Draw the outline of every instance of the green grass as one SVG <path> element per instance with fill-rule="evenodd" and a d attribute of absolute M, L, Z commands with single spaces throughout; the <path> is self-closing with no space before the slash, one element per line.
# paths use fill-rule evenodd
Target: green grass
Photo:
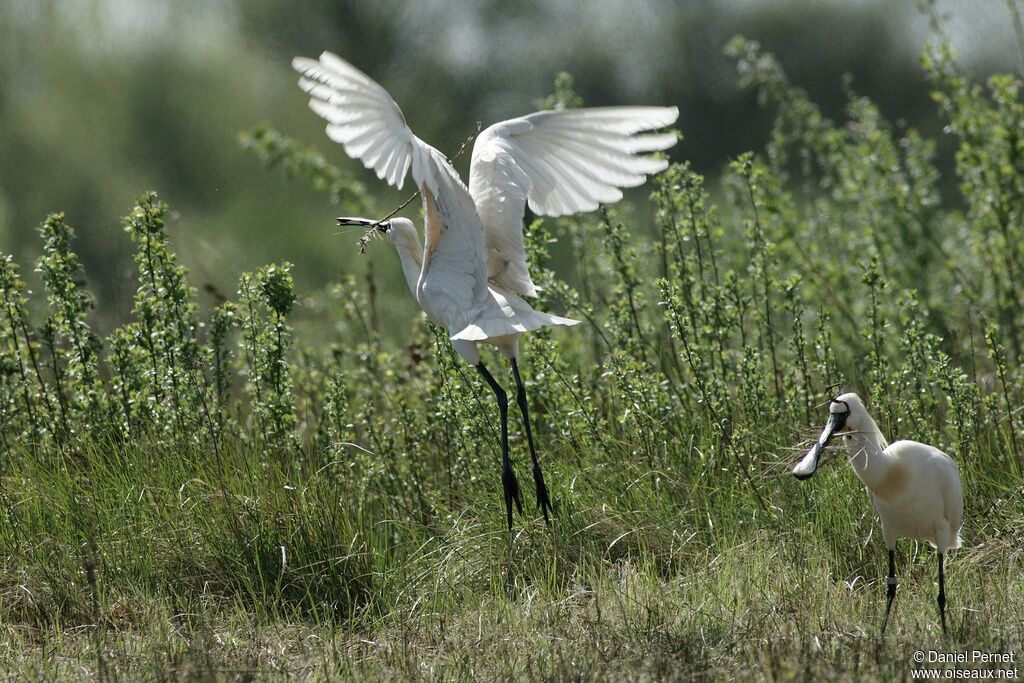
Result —
<path fill-rule="evenodd" d="M 429 522 L 414 520 L 397 504 L 366 514 L 355 504 L 353 486 L 306 463 L 281 466 L 237 444 L 225 449 L 225 473 L 205 454 L 99 447 L 88 451 L 88 474 L 24 454 L 4 481 L 5 541 L 1 669 L 35 678 L 96 676 L 99 666 L 118 679 L 241 676 L 245 671 L 267 677 L 546 678 L 777 677 L 906 676 L 913 649 L 1021 651 L 1024 597 L 1020 543 L 1024 514 L 1019 497 L 981 516 L 978 503 L 969 506 L 964 548 L 949 562 L 950 636 L 942 638 L 935 606 L 934 553 L 909 541 L 900 545 L 900 591 L 887 638 L 877 635 L 884 604 L 884 552 L 863 492 L 844 463 L 834 463 L 810 488 L 778 476 L 759 482 L 777 503 L 763 512 L 739 491 L 663 471 L 656 484 L 641 463 L 609 468 L 597 454 L 579 467 L 562 464 L 559 452 L 546 458 L 559 516 L 550 530 L 537 518 L 518 521 L 510 575 L 496 477 L 456 482 L 450 506 L 436 506 Z M 99 567 L 94 585 L 88 579 L 90 565 Z"/>
<path fill-rule="evenodd" d="M 384 300 L 407 296 L 403 283 L 350 276 L 331 289 L 297 298 L 287 263 L 240 275 L 238 292 L 213 311 L 202 311 L 165 231 L 166 205 L 147 193 L 124 221 L 137 246 L 138 288 L 130 321 L 102 340 L 91 327 L 93 303 L 64 216 L 54 215 L 41 226 L 44 298 L 32 296 L 11 259 L 0 259 L 0 670 L 7 679 L 206 679 L 877 679 L 908 678 L 916 650 L 1024 652 L 1024 490 L 1024 318 L 1018 287 L 1024 272 L 1024 115 L 1018 79 L 1002 75 L 981 86 L 963 76 L 941 41 L 925 51 L 924 68 L 959 147 L 960 197 L 940 197 L 931 141 L 887 122 L 870 102 L 850 92 L 849 121 L 831 123 L 755 44 L 738 39 L 730 47 L 745 83 L 778 115 L 766 153 L 734 159 L 714 193 L 686 164 L 673 166 L 653 183 L 654 234 L 635 228 L 644 218 L 628 203 L 586 218 L 537 221 L 527 231 L 528 250 L 547 305 L 586 321 L 575 330 L 524 337 L 523 360 L 536 436 L 557 515 L 547 528 L 534 508 L 523 431 L 513 420 L 512 447 L 528 509 L 509 540 L 501 495 L 496 407 L 486 386 L 453 353 L 443 333 L 417 318 L 397 334 L 378 319 Z M 878 635 L 885 601 L 885 549 L 865 492 L 841 455 L 832 455 L 812 482 L 796 482 L 788 470 L 824 420 L 824 402 L 842 387 L 857 388 L 887 436 L 932 442 L 957 458 L 966 494 L 964 545 L 946 564 L 950 635 L 943 637 L 937 615 L 935 554 L 925 545 L 903 540 L 897 556 L 900 591 L 887 635 Z M 358 212 L 371 204 L 314 155 L 277 133 L 246 138 L 251 147 L 274 141 L 268 154 Z M 573 271 L 555 276 L 549 251 L 574 253 Z M 510 387 L 510 372 L 488 354 L 496 378 Z M 550 103 L 575 101 L 564 79 Z"/>

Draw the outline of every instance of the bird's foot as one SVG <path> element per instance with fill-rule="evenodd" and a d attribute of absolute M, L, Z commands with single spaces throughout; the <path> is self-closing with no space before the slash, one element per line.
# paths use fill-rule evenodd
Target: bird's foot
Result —
<path fill-rule="evenodd" d="M 887 578 L 887 598 L 884 618 L 881 630 L 881 635 L 884 636 L 889 618 L 893 602 L 896 596 L 897 588 L 896 578 L 891 576 Z"/>
<path fill-rule="evenodd" d="M 521 516 L 523 512 L 519 484 L 510 464 L 506 463 L 503 469 L 502 478 L 507 515 L 508 528 L 511 530 L 513 517 L 512 508 L 513 501 Z"/>
<path fill-rule="evenodd" d="M 549 494 L 539 464 L 535 464 L 533 468 L 533 473 L 536 489 L 537 505 L 542 511 L 546 525 L 550 525 L 549 511 L 553 516 L 553 509 L 550 500 Z"/>

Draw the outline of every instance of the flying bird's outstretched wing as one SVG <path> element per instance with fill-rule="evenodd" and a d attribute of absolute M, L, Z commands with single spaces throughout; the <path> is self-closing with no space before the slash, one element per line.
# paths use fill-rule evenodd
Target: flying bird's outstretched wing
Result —
<path fill-rule="evenodd" d="M 529 275 L 523 243 L 523 220 L 526 206 L 539 215 L 558 216 L 594 210 L 602 203 L 612 203 L 622 198 L 621 188 L 642 185 L 647 175 L 663 171 L 669 162 L 643 154 L 667 149 L 677 142 L 673 133 L 635 135 L 671 125 L 678 117 L 677 107 L 612 107 L 539 112 L 493 125 L 480 134 L 474 146 L 469 187 L 485 231 L 488 276 L 499 285 L 527 296 L 537 296 L 537 289 Z"/>
<path fill-rule="evenodd" d="M 386 90 L 359 70 L 332 53 L 324 51 L 318 61 L 302 57 L 293 58 L 292 67 L 301 74 L 299 86 L 311 96 L 309 107 L 328 122 L 326 132 L 331 139 L 342 145 L 348 155 L 362 163 L 391 185 L 401 189 L 408 172 L 412 166 L 414 178 L 423 176 L 428 146 L 417 138 L 408 127 L 401 111 Z"/>
<path fill-rule="evenodd" d="M 422 307 L 446 326 L 453 335 L 465 328 L 489 296 L 484 263 L 484 235 L 472 197 L 444 155 L 415 136 L 409 128 L 398 106 L 384 88 L 356 68 L 330 52 L 323 52 L 319 61 L 298 57 L 292 61 L 293 68 L 301 74 L 299 86 L 310 95 L 310 108 L 328 122 L 326 130 L 329 137 L 342 145 L 345 151 L 390 184 L 400 189 L 409 171 L 423 196 L 427 220 L 422 268 L 416 295 Z"/>

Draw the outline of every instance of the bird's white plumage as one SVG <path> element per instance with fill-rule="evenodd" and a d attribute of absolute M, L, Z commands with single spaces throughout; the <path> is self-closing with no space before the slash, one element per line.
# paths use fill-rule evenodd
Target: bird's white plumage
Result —
<path fill-rule="evenodd" d="M 575 326 L 579 321 L 537 311 L 515 293 L 492 284 L 488 290 L 493 305 L 488 313 L 480 316 L 452 338 L 456 340 L 475 341 L 491 341 L 498 340 L 501 347 L 509 344 L 520 334 L 538 329 L 545 326 Z"/>
<path fill-rule="evenodd" d="M 423 167 L 429 155 L 425 145 L 412 134 L 399 107 L 382 87 L 359 70 L 330 52 L 321 53 L 319 61 L 301 57 L 293 58 L 292 67 L 301 74 L 299 86 L 311 96 L 309 107 L 328 122 L 326 131 L 330 139 L 341 144 L 349 156 L 359 160 L 380 178 L 400 189 L 409 170 L 414 163 L 421 168 L 414 169 L 414 178 L 423 175 Z"/>
<path fill-rule="evenodd" d="M 470 188 L 466 187 L 444 155 L 412 134 L 400 109 L 385 89 L 359 70 L 328 51 L 318 59 L 295 58 L 291 64 L 301 75 L 299 86 L 310 95 L 310 108 L 328 122 L 327 134 L 380 178 L 399 189 L 410 172 L 423 196 L 426 221 L 423 249 L 410 243 L 411 223 L 390 235 L 399 252 L 410 288 L 431 319 L 446 326 L 460 353 L 469 359 L 467 343 L 483 341 L 514 350 L 517 335 L 547 325 L 576 325 L 578 321 L 538 312 L 519 296 L 538 295 L 529 273 L 523 241 L 523 221 L 527 204 L 536 214 L 556 216 L 592 210 L 602 203 L 620 200 L 622 187 L 636 186 L 668 164 L 644 154 L 669 148 L 676 140 L 675 134 L 637 134 L 671 125 L 679 115 L 675 107 L 619 107 L 541 112 L 495 124 L 481 134 L 473 147 Z M 419 269 L 415 284 L 410 275 Z"/>
<path fill-rule="evenodd" d="M 881 630 L 884 635 L 897 590 L 895 551 L 898 539 L 903 537 L 926 541 L 935 547 L 938 561 L 938 606 L 943 633 L 947 633 L 944 563 L 946 552 L 962 546 L 959 534 L 963 521 L 963 493 L 958 469 L 952 458 L 933 446 L 913 441 L 902 440 L 889 445 L 857 395 L 848 392 L 831 401 L 829 419 L 818 440 L 792 470 L 795 477 L 806 480 L 815 473 L 822 452 L 836 434 L 845 440 L 852 467 L 865 486 L 880 522 L 888 553 L 889 572 L 886 577 L 886 605 Z"/>
<path fill-rule="evenodd" d="M 431 318 L 447 327 L 453 335 L 470 323 L 487 307 L 488 295 L 484 255 L 484 235 L 476 209 L 467 189 L 444 155 L 414 135 L 407 125 L 399 107 L 382 87 L 356 68 L 330 52 L 323 52 L 319 61 L 296 57 L 291 64 L 301 75 L 299 85 L 311 96 L 310 108 L 328 121 L 327 134 L 353 156 L 391 185 L 401 188 L 409 171 L 423 195 L 427 219 L 424 247 L 419 256 L 420 275 L 413 293 Z"/>
<path fill-rule="evenodd" d="M 961 547 L 959 534 L 963 521 L 963 501 L 961 481 L 956 463 L 947 454 L 932 446 L 914 441 L 903 440 L 888 444 L 856 393 L 847 393 L 834 400 L 830 407 L 831 416 L 849 411 L 839 433 L 845 440 L 852 467 L 865 486 L 882 527 L 883 535 L 888 549 L 894 549 L 898 538 L 910 538 L 930 542 L 941 553 Z M 815 471 L 820 450 L 831 438 L 828 426 L 815 446 L 792 470 L 799 478 L 808 478 Z"/>
<path fill-rule="evenodd" d="M 410 171 L 423 199 L 425 226 L 422 248 L 415 226 L 406 217 L 375 221 L 359 218 L 340 218 L 338 223 L 370 226 L 383 230 L 398 252 L 406 281 L 429 319 L 446 327 L 454 350 L 479 371 L 499 402 L 502 440 L 502 478 L 508 526 L 511 531 L 513 502 L 522 511 L 519 489 L 509 456 L 507 394 L 480 360 L 478 341 L 496 346 L 508 360 L 517 384 L 516 402 L 522 412 L 539 505 L 547 522 L 553 510 L 531 434 L 526 393 L 517 364 L 520 334 L 546 326 L 572 326 L 578 321 L 537 311 L 518 295 L 535 296 L 538 292 L 529 274 L 523 242 L 523 221 L 527 204 L 539 215 L 560 215 L 595 209 L 599 203 L 616 201 L 623 196 L 619 188 L 641 184 L 647 175 L 665 169 L 668 161 L 644 156 L 647 152 L 666 149 L 675 142 L 675 135 L 634 135 L 673 124 L 679 114 L 675 108 L 630 107 L 536 113 L 491 126 L 477 139 L 472 158 L 471 185 L 468 189 L 445 156 L 413 135 L 396 103 L 380 85 L 337 56 L 325 51 L 317 61 L 297 57 L 291 64 L 301 75 L 299 84 L 310 96 L 310 108 L 328 122 L 327 134 L 380 178 L 400 189 Z"/>
<path fill-rule="evenodd" d="M 414 294 L 420 304 L 429 315 L 447 327 L 451 335 L 455 336 L 491 308 L 484 259 L 483 233 L 475 208 L 467 191 L 445 160 L 432 159 L 430 165 L 434 167 L 431 175 L 437 189 L 432 191 L 427 182 L 421 184 L 426 215 L 425 241 L 421 272 Z"/>
<path fill-rule="evenodd" d="M 961 483 L 956 465 L 945 453 L 929 445 L 902 439 L 890 445 L 884 452 L 891 461 L 891 466 L 906 473 L 906 479 L 898 490 L 879 495 L 869 489 L 872 504 L 879 517 L 887 547 L 893 549 L 899 537 L 926 540 L 941 553 L 962 547 L 959 533 L 963 520 L 963 504 Z"/>
<path fill-rule="evenodd" d="M 634 135 L 639 132 L 663 128 L 675 122 L 679 111 L 674 107 L 609 107 L 587 109 L 538 112 L 492 125 L 478 137 L 473 150 L 469 189 L 475 201 L 486 234 L 488 275 L 492 280 L 511 290 L 526 296 L 537 296 L 537 289 L 529 275 L 522 234 L 526 206 L 539 215 L 557 216 L 594 210 L 602 203 L 612 203 L 622 198 L 621 188 L 642 184 L 648 175 L 665 169 L 667 160 L 642 155 L 671 147 L 676 141 L 675 134 Z"/>

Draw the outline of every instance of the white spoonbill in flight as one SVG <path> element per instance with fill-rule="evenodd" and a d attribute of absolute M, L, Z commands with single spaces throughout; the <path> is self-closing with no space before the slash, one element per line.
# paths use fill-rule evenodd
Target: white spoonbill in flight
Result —
<path fill-rule="evenodd" d="M 291 64 L 300 74 L 299 86 L 311 96 L 309 107 L 328 122 L 326 134 L 383 180 L 401 189 L 409 171 L 423 199 L 425 226 L 423 243 L 412 221 L 401 217 L 379 222 L 363 218 L 339 218 L 339 223 L 378 227 L 395 246 L 410 290 L 431 321 L 447 329 L 455 351 L 478 370 L 498 400 L 501 422 L 502 478 L 508 525 L 511 530 L 513 501 L 522 515 L 519 487 L 509 457 L 507 414 L 509 397 L 481 360 L 477 345 L 482 342 L 496 347 L 510 362 L 532 461 L 538 506 L 549 523 L 550 500 L 532 438 L 526 393 L 517 364 L 519 335 L 546 326 L 573 326 L 579 322 L 534 310 L 522 297 L 537 297 L 538 291 L 529 274 L 523 240 L 525 207 L 540 215 L 557 216 L 592 210 L 622 198 L 621 187 L 638 186 L 669 163 L 644 154 L 671 148 L 677 137 L 671 133 L 636 135 L 671 125 L 679 115 L 675 107 L 614 107 L 538 112 L 492 125 L 478 136 L 473 151 L 468 189 L 444 155 L 412 134 L 398 105 L 381 86 L 347 62 L 327 51 L 318 60 L 296 57 Z"/>
<path fill-rule="evenodd" d="M 852 467 L 865 485 L 880 522 L 888 551 L 887 602 L 882 628 L 884 634 L 897 586 L 895 571 L 895 549 L 898 538 L 904 537 L 927 541 L 937 549 L 939 590 L 937 599 L 943 631 L 946 632 L 944 574 L 944 557 L 948 550 L 961 548 L 960 530 L 963 520 L 963 500 L 961 483 L 957 465 L 947 454 L 932 446 L 904 439 L 889 445 L 856 393 L 846 393 L 832 400 L 829 419 L 817 441 L 791 472 L 799 479 L 808 479 L 816 472 L 821 454 L 836 433 L 844 435 Z"/>

